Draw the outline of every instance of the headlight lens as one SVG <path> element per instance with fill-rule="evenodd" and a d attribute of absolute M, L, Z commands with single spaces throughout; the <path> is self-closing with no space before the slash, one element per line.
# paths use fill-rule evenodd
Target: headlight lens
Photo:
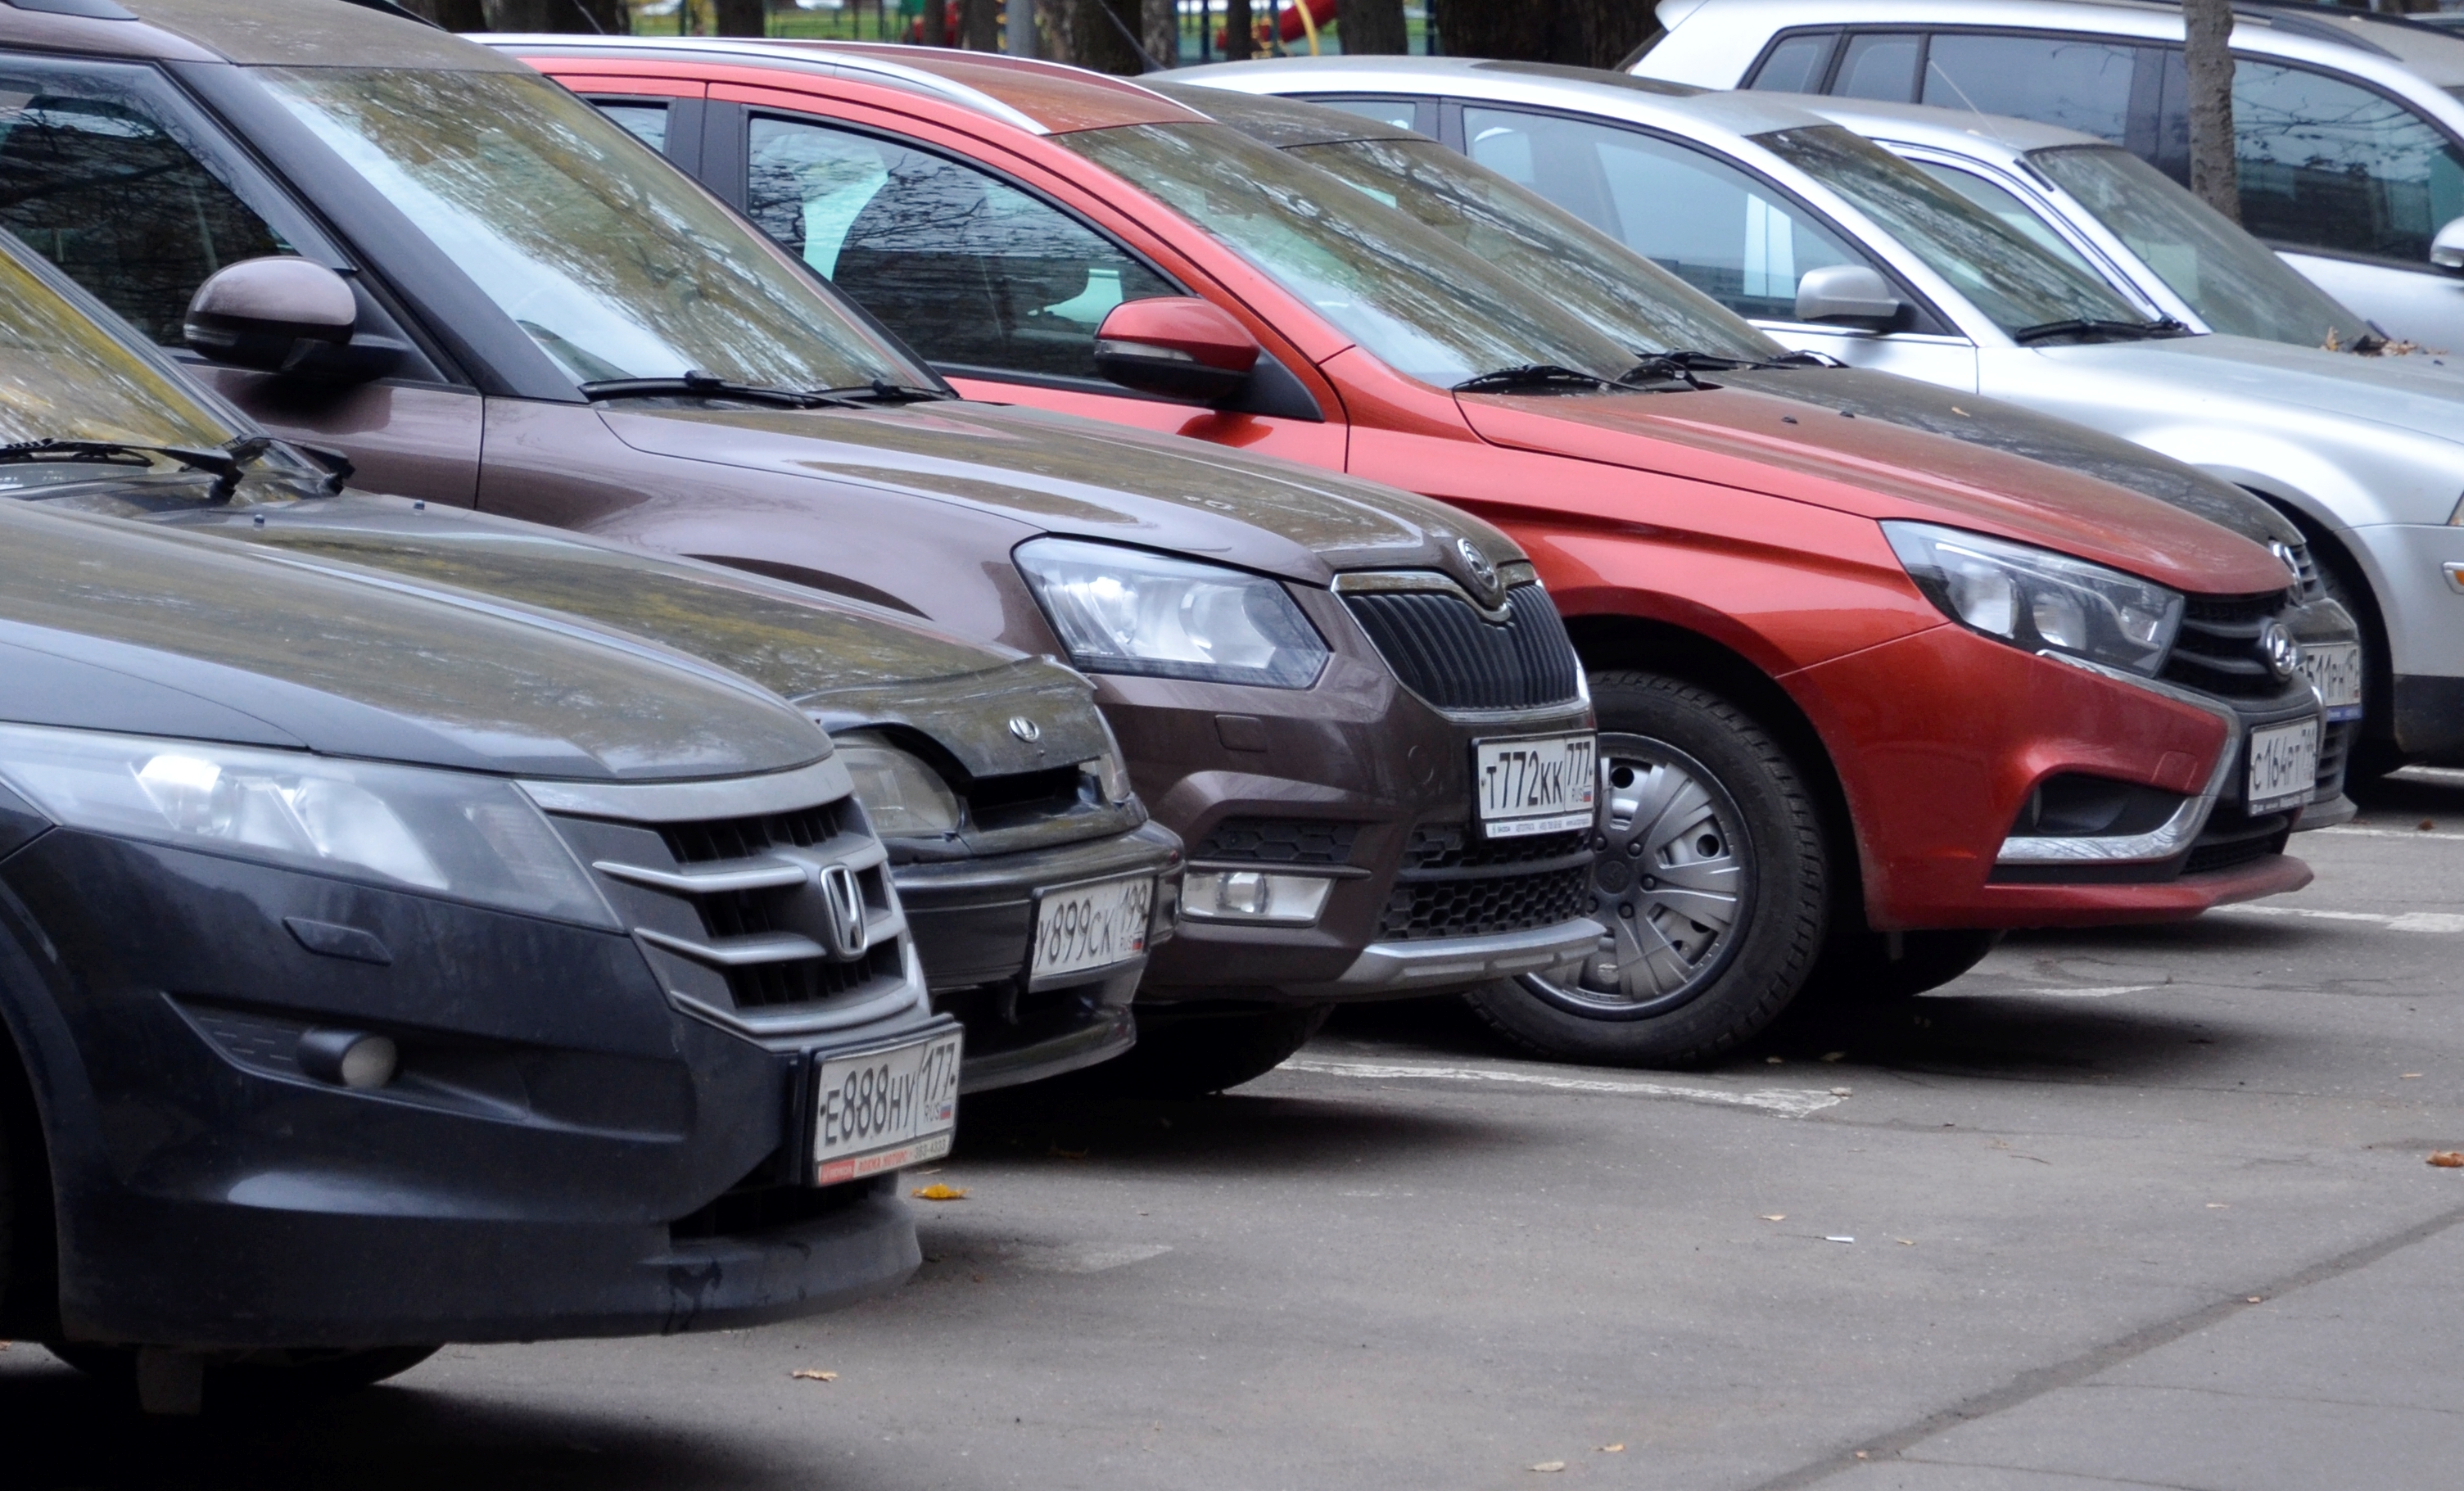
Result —
<path fill-rule="evenodd" d="M 2048 551 L 1954 529 L 1903 521 L 1884 521 L 1881 525 L 1899 559 L 1921 590 L 1953 620 L 2033 651 L 2049 647 L 2151 677 L 2160 670 L 2174 640 L 2185 603 L 2179 593 L 2109 568 Z"/>
<path fill-rule="evenodd" d="M 1306 688 L 1315 680 L 1330 654 L 1323 641 L 1280 583 L 1262 577 L 1110 544 L 1045 537 L 1021 546 L 1015 557 L 1077 667 L 1093 671 L 1206 680 L 1289 689 Z"/>
<path fill-rule="evenodd" d="M 877 834 L 889 837 L 942 837 L 956 832 L 960 824 L 958 798 L 944 779 L 924 761 L 869 732 L 835 735 L 836 754 L 850 775 L 855 795 L 866 810 Z"/>
<path fill-rule="evenodd" d="M 11 726 L 0 727 L 0 776 L 62 825 L 357 878 L 511 910 L 612 928 L 619 925 L 586 875 L 532 802 L 510 782 L 478 775 L 164 739 Z"/>

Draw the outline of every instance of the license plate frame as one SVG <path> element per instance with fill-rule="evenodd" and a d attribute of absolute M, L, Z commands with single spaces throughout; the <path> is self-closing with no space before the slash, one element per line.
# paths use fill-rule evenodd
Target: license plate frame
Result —
<path fill-rule="evenodd" d="M 2253 729 L 2247 749 L 2245 771 L 2245 811 L 2255 817 L 2306 803 L 2315 791 L 2323 726 L 2321 719 L 2313 718 Z"/>
<path fill-rule="evenodd" d="M 2363 711 L 2363 668 L 2361 645 L 2357 642 L 2345 644 L 2306 644 L 2302 646 L 2300 670 L 2319 692 L 2330 722 L 2360 718 Z"/>
<path fill-rule="evenodd" d="M 1027 977 L 1029 989 L 1038 989 L 1128 964 L 1146 954 L 1158 887 L 1153 871 L 1095 878 L 1037 890 L 1031 910 Z M 1109 933 L 1118 951 L 1106 954 L 1046 957 L 1054 943 L 1074 941 L 1076 929 L 1052 926 L 1047 919 L 1065 917 L 1071 906 L 1112 891 L 1121 892 L 1122 904 L 1107 910 L 1135 924 L 1133 937 L 1116 928 Z"/>
<path fill-rule="evenodd" d="M 963 1031 L 956 1025 L 857 1052 L 823 1051 L 813 1053 L 810 1067 L 810 1114 L 806 1173 L 808 1183 L 817 1188 L 852 1182 L 949 1154 L 956 1127 L 957 1096 L 963 1061 Z M 912 1088 L 900 1091 L 901 1079 L 912 1080 Z M 846 1142 L 833 1142 L 833 1131 L 845 1134 Z"/>
<path fill-rule="evenodd" d="M 1472 785 L 1475 829 L 1483 839 L 1495 840 L 1592 828 L 1596 817 L 1599 781 L 1596 732 L 1581 732 L 1475 739 L 1472 743 Z"/>

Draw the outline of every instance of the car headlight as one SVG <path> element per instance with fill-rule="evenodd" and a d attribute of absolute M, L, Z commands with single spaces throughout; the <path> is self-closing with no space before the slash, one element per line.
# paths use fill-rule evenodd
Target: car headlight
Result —
<path fill-rule="evenodd" d="M 945 779 L 923 760 L 869 732 L 835 735 L 836 756 L 849 773 L 855 795 L 866 810 L 876 833 L 886 837 L 940 837 L 955 833 L 959 825 L 959 800 Z"/>
<path fill-rule="evenodd" d="M 363 880 L 505 910 L 612 928 L 621 925 L 538 808 L 512 782 L 481 775 L 193 742 L 20 726 L 0 727 L 0 776 L 56 822 L 67 826 Z"/>
<path fill-rule="evenodd" d="M 1297 689 L 1312 684 L 1330 656 L 1328 647 L 1280 583 L 1266 578 L 1111 544 L 1045 537 L 1016 550 L 1016 559 L 1077 668 L 1089 671 L 1136 674 Z"/>
<path fill-rule="evenodd" d="M 1920 589 L 1952 620 L 2032 651 L 2051 648 L 2151 677 L 2160 670 L 2171 646 L 2183 612 L 2184 597 L 2173 590 L 2106 567 L 2034 547 L 1928 524 L 1885 520 L 1881 525 L 1896 554 Z"/>

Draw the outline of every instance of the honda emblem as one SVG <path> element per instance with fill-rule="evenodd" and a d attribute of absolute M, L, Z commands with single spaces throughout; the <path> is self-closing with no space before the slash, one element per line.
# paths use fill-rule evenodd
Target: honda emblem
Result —
<path fill-rule="evenodd" d="M 854 872 L 845 865 L 829 865 L 819 872 L 817 884 L 822 896 L 828 945 L 832 956 L 839 961 L 851 961 L 862 956 L 869 949 L 869 933 L 863 891 Z"/>

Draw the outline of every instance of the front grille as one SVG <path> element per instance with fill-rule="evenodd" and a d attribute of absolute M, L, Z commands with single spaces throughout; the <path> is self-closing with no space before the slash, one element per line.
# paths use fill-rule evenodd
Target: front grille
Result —
<path fill-rule="evenodd" d="M 808 848 L 836 837 L 842 830 L 837 804 L 820 804 L 794 812 L 696 822 L 662 824 L 658 828 L 672 857 L 681 865 L 753 858 L 778 847 Z"/>
<path fill-rule="evenodd" d="M 1386 941 L 1505 933 L 1555 925 L 1586 914 L 1592 900 L 1592 856 L 1586 833 L 1576 832 L 1492 842 L 1477 839 L 1462 826 L 1424 826 L 1415 829 L 1402 868 L 1381 916 L 1379 936 Z"/>
<path fill-rule="evenodd" d="M 2287 685 L 2272 670 L 2258 639 L 2285 603 L 2282 593 L 2255 597 L 2226 599 L 2189 597 L 2173 647 L 2161 673 L 2166 679 L 2208 693 L 2231 697 L 2265 697 L 2280 692 Z"/>
<path fill-rule="evenodd" d="M 2317 783 L 2317 799 L 2321 801 L 2331 800 L 2343 790 L 2352 744 L 2359 732 L 2360 722 L 2355 719 L 2326 724 L 2322 735 Z"/>
<path fill-rule="evenodd" d="M 1358 823 L 1237 817 L 1223 820 L 1201 840 L 1192 852 L 1193 861 L 1319 866 L 1347 865 L 1359 830 Z"/>
<path fill-rule="evenodd" d="M 1569 703 L 1579 697 L 1579 664 L 1562 622 L 1543 587 L 1531 582 L 1509 590 L 1505 622 L 1490 623 L 1462 595 L 1428 591 L 1372 591 L 1346 595 L 1351 611 L 1402 684 L 1437 708 L 1452 710 L 1519 710 Z"/>
<path fill-rule="evenodd" d="M 2281 851 L 2293 819 L 2286 813 L 2269 814 L 2255 821 L 2228 811 L 2219 811 L 2194 843 L 2181 867 L 2184 874 L 2207 873 L 2241 866 Z"/>
<path fill-rule="evenodd" d="M 2307 542 L 2296 542 L 2286 546 L 2292 557 L 2298 580 L 2297 589 L 2300 600 L 2306 603 L 2325 598 L 2326 590 L 2322 576 Z"/>

